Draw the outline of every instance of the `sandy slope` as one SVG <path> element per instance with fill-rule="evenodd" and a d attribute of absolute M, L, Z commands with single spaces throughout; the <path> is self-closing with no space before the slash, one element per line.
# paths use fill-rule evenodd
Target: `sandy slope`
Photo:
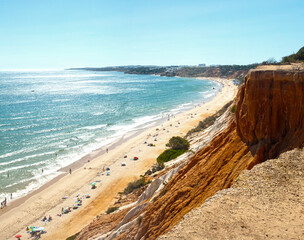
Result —
<path fill-rule="evenodd" d="M 183 220 L 168 233 L 158 238 L 161 239 L 253 239 L 304 239 L 304 150 L 295 149 L 281 155 L 278 159 L 270 160 L 255 166 L 252 170 L 243 172 L 235 183 L 228 189 L 220 191 L 208 200 L 200 207 L 193 210 L 184 216 Z"/>
<path fill-rule="evenodd" d="M 105 210 L 113 200 L 115 196 L 118 192 L 123 190 L 127 183 L 133 180 L 142 174 L 156 162 L 156 157 L 165 149 L 165 145 L 168 141 L 170 137 L 178 135 L 183 136 L 189 130 L 198 124 L 199 121 L 218 110 L 226 103 L 232 100 L 236 93 L 236 87 L 228 80 L 214 79 L 223 83 L 224 87 L 222 90 L 212 101 L 172 118 L 160 126 L 155 126 L 137 135 L 132 137 L 115 148 L 110 150 L 108 154 L 104 154 L 92 160 L 82 167 L 72 173 L 65 176 L 49 186 L 45 187 L 16 207 L 12 208 L 8 207 L 5 212 L 0 217 L 0 239 L 14 239 L 13 236 L 17 233 L 23 234 L 23 239 L 29 239 L 29 235 L 25 230 L 26 226 L 44 226 L 47 234 L 42 235 L 42 239 L 63 239 L 77 232 L 94 219 L 96 215 Z M 72 206 L 75 202 L 75 198 L 78 194 L 81 196 L 87 193 L 91 194 L 91 198 L 83 200 L 83 206 L 77 210 L 73 210 L 72 212 L 61 217 L 57 216 L 64 207 Z M 50 216 L 54 217 L 52 221 L 46 224 L 39 220 L 44 216 Z M 105 166 L 111 166 L 111 176 L 106 176 L 103 170 Z M 92 190 L 89 184 L 97 180 L 97 189 Z M 156 144 L 156 147 L 148 147 L 144 142 L 145 140 Z M 134 156 L 138 156 L 140 160 L 134 161 L 129 159 Z M 126 167 L 120 167 L 122 161 L 127 163 Z M 154 134 L 158 134 L 156 143 L 154 141 Z M 122 158 L 126 153 L 129 158 Z M 68 196 L 68 199 L 62 199 L 63 196 Z"/>

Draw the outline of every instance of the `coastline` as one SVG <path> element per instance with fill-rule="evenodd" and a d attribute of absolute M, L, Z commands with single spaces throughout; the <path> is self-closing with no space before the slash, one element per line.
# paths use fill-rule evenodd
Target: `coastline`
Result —
<path fill-rule="evenodd" d="M 14 208 L 9 207 L 6 212 L 0 215 L 1 228 L 0 238 L 8 238 L 17 232 L 26 237 L 25 227 L 29 225 L 34 226 L 43 226 L 48 233 L 41 236 L 44 239 L 64 239 L 78 231 L 92 220 L 111 203 L 118 192 L 123 190 L 127 183 L 133 180 L 143 173 L 154 164 L 157 156 L 165 149 L 165 145 L 171 136 L 176 135 L 183 136 L 189 130 L 196 126 L 200 120 L 216 111 L 235 96 L 237 87 L 229 80 L 214 78 L 198 78 L 211 80 L 219 82 L 224 85 L 221 91 L 210 101 L 200 106 L 178 115 L 162 124 L 157 122 L 145 129 L 129 133 L 125 136 L 114 142 L 110 149 L 109 153 L 100 152 L 96 154 L 95 151 L 74 163 L 75 169 L 72 174 L 63 174 L 52 180 L 27 196 L 19 201 Z M 78 194 L 82 195 L 87 193 L 91 193 L 91 199 L 85 199 L 81 208 L 61 217 L 55 216 L 60 212 L 62 207 L 72 206 L 75 201 L 74 197 Z M 142 143 L 146 140 L 152 142 L 153 137 L 146 137 L 150 134 L 152 135 L 158 132 L 156 147 L 148 147 Z M 45 225 L 40 220 L 45 215 L 52 215 L 53 221 Z M 104 166 L 111 166 L 111 176 L 102 175 Z M 90 183 L 99 179 L 102 182 L 97 182 L 97 189 L 93 190 L 90 189 Z M 134 156 L 139 156 L 139 161 L 133 161 L 129 159 Z M 123 161 L 127 163 L 127 167 L 121 167 L 119 163 Z M 127 159 L 122 159 L 125 154 L 129 155 Z M 69 199 L 62 199 L 63 196 L 69 196 Z M 156 124 L 160 130 L 156 132 L 156 128 Z M 181 126 L 176 124 L 180 120 Z M 79 165 L 76 171 L 76 164 L 80 164 Z M 31 209 L 37 210 L 31 213 Z M 69 166 L 64 169 L 69 169 Z"/>

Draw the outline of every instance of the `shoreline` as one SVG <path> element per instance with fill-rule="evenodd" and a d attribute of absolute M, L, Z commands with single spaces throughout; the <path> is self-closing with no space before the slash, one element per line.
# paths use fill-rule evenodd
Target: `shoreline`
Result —
<path fill-rule="evenodd" d="M 138 125 L 136 129 L 132 129 L 129 131 L 115 138 L 109 143 L 105 145 L 99 147 L 87 153 L 79 159 L 55 171 L 56 175 L 40 185 L 30 190 L 26 193 L 20 196 L 15 197 L 13 191 L 13 200 L 7 195 L 8 203 L 4 209 L 0 209 L 0 216 L 11 209 L 17 206 L 21 203 L 37 193 L 38 193 L 63 177 L 68 174 L 70 169 L 74 171 L 84 166 L 88 162 L 106 153 L 106 149 L 112 149 L 116 147 L 121 143 L 129 139 L 131 137 L 125 137 L 131 134 L 137 134 L 150 128 L 153 126 L 159 125 L 166 121 L 167 117 L 165 117 L 177 108 L 175 107 L 163 113 L 159 113 L 156 115 L 160 115 L 164 114 L 164 117 L 144 123 Z M 200 77 L 194 79 L 207 80 L 212 81 L 220 83 L 220 87 L 217 91 L 217 94 L 204 100 L 201 104 L 203 104 L 210 101 L 217 96 L 223 87 L 224 86 L 221 81 L 217 80 L 221 78 L 198 78 Z M 173 115 L 178 115 L 186 112 L 196 107 L 196 105 L 199 103 L 191 101 L 186 103 L 181 104 L 177 107 L 179 107 L 185 104 L 189 105 L 190 103 L 191 107 L 186 107 L 183 109 L 178 110 L 178 112 Z M 187 77 L 182 77 L 176 76 L 176 78 L 185 78 Z M 160 75 L 154 75 L 156 76 L 163 77 Z"/>
<path fill-rule="evenodd" d="M 211 114 L 223 105 L 225 100 L 223 94 L 226 90 L 233 91 L 230 98 L 235 96 L 236 88 L 231 80 L 204 78 L 197 78 L 199 79 L 210 80 L 219 82 L 224 85 L 222 88 L 212 100 L 192 109 L 188 110 L 177 115 L 169 121 L 163 119 L 153 122 L 146 128 L 140 129 L 136 131 L 129 132 L 109 145 L 110 150 L 108 154 L 105 153 L 105 146 L 96 150 L 70 165 L 74 165 L 75 169 L 72 174 L 63 173 L 25 197 L 15 200 L 16 206 L 8 209 L 0 215 L 0 221 L 7 217 L 6 226 L 2 225 L 1 235 L 6 238 L 18 232 L 29 224 L 42 226 L 45 224 L 39 221 L 40 217 L 46 215 L 51 215 L 54 220 L 46 225 L 47 234 L 42 235 L 42 238 L 51 239 L 51 236 L 56 236 L 56 232 L 60 232 L 68 222 L 77 219 L 78 215 L 91 205 L 96 206 L 96 201 L 105 192 L 111 191 L 111 194 L 107 194 L 107 202 L 103 199 L 102 203 L 97 203 L 99 212 L 110 204 L 117 193 L 125 187 L 127 183 L 138 176 L 149 168 L 156 162 L 155 159 L 164 149 L 169 135 L 177 135 L 196 126 L 202 115 L 206 116 Z M 73 196 L 78 192 L 88 192 L 92 193 L 91 198 L 85 201 L 81 208 L 59 218 L 55 213 L 60 211 L 62 205 L 71 205 L 73 201 Z M 148 134 L 155 133 L 155 127 L 162 125 L 163 128 L 170 129 L 170 134 L 162 132 L 162 136 L 158 136 L 165 143 L 156 142 L 157 148 L 152 148 L 138 144 L 143 142 L 143 139 L 147 139 Z M 141 161 L 143 157 L 138 161 L 129 161 L 130 153 L 141 155 L 143 152 L 147 153 L 151 152 L 150 157 Z M 103 178 L 101 184 L 97 183 L 97 188 L 91 192 L 89 183 L 96 178 Z M 111 176 L 107 177 L 102 174 L 102 167 L 111 166 Z M 36 211 L 29 220 L 26 216 L 30 213 L 24 209 L 33 209 L 32 206 L 36 206 L 39 205 L 37 212 Z M 83 227 L 92 220 L 97 214 L 93 213 L 89 220 L 87 218 L 85 223 L 81 223 Z M 18 216 L 22 215 L 25 220 L 14 221 L 15 212 Z M 182 119 L 181 131 L 179 126 L 169 126 L 169 122 L 172 125 Z M 119 161 L 127 161 L 127 167 L 123 168 L 120 166 Z M 128 153 L 128 159 L 124 160 L 122 156 Z M 65 201 L 62 197 L 66 195 L 71 197 Z M 54 193 L 61 192 L 60 196 L 54 197 Z M 8 227 L 9 224 L 14 225 L 15 232 L 14 233 L 12 227 Z M 182 126 L 188 120 L 189 126 Z M 25 230 L 22 230 L 22 235 L 26 236 Z M 62 169 L 68 169 L 71 167 L 68 166 Z M 139 148 L 147 148 L 143 151 Z M 112 179 L 112 168 L 114 172 Z M 77 224 L 76 228 L 81 228 Z M 210 110 L 207 108 L 210 104 Z M 67 235 L 73 235 L 68 232 Z M 128 169 L 130 172 L 125 173 Z M 199 111 L 205 108 L 204 111 Z M 77 164 L 79 165 L 76 171 Z M 51 201 L 51 203 L 46 202 Z"/>

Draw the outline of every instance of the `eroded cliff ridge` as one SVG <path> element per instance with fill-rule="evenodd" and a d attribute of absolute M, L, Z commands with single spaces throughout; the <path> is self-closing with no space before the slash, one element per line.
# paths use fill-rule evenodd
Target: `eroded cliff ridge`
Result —
<path fill-rule="evenodd" d="M 237 103 L 236 116 L 236 123 L 238 134 L 241 138 L 250 148 L 255 153 L 257 152 L 260 161 L 263 160 L 277 157 L 282 152 L 292 149 L 301 145 L 304 141 L 304 78 L 304 73 L 300 71 L 272 70 L 260 71 L 262 70 L 251 70 L 245 79 L 245 83 L 240 89 Z"/>
<path fill-rule="evenodd" d="M 222 120 L 226 122 L 225 127 L 218 130 L 210 142 L 199 150 L 188 160 L 187 164 L 176 173 L 165 185 L 160 193 L 136 205 L 130 212 L 137 212 L 127 221 L 123 221 L 112 231 L 95 237 L 95 239 L 154 239 L 167 232 L 182 219 L 185 214 L 204 203 L 206 199 L 214 195 L 217 191 L 230 187 L 243 170 L 250 169 L 255 165 L 268 159 L 277 157 L 282 152 L 301 146 L 304 142 L 304 111 L 303 107 L 304 99 L 304 72 L 291 70 L 251 70 L 245 79 L 245 83 L 240 89 L 234 103 L 237 107 L 234 114 L 229 108 Z"/>

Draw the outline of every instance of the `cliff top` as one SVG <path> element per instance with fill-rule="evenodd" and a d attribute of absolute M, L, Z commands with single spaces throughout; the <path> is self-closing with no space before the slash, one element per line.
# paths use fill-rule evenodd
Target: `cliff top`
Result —
<path fill-rule="evenodd" d="M 255 67 L 257 68 L 250 71 L 253 71 L 270 70 L 282 70 L 291 71 L 300 70 L 304 70 L 304 63 L 290 63 L 292 64 L 280 65 L 262 65 Z"/>

